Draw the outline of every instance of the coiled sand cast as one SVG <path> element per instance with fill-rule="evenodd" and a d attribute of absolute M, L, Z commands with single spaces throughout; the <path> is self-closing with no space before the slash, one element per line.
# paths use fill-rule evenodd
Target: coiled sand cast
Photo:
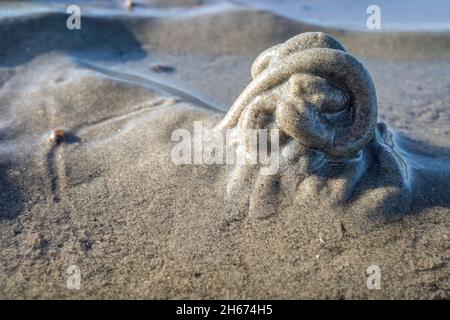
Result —
<path fill-rule="evenodd" d="M 372 200 L 367 205 L 368 210 L 381 208 L 398 211 L 409 207 L 410 197 L 407 168 L 392 147 L 391 135 L 383 123 L 377 124 L 377 103 L 375 87 L 370 75 L 362 63 L 346 51 L 340 43 L 330 36 L 323 33 L 303 33 L 265 51 L 258 56 L 251 67 L 252 81 L 236 100 L 225 117 L 217 126 L 217 130 L 266 129 L 278 129 L 280 137 L 279 159 L 280 163 L 279 170 L 273 174 L 264 174 L 262 165 L 234 165 L 229 174 L 226 183 L 226 196 L 232 207 L 251 216 L 264 217 L 275 214 L 281 204 L 294 202 L 309 203 L 314 202 L 329 206 L 345 206 L 364 197 L 361 189 L 370 189 L 377 194 L 375 204 Z M 384 205 L 387 199 L 392 197 L 396 198 L 389 206 Z M 375 174 L 370 168 L 381 168 Z M 245 144 L 245 140 L 241 140 L 238 144 Z"/>

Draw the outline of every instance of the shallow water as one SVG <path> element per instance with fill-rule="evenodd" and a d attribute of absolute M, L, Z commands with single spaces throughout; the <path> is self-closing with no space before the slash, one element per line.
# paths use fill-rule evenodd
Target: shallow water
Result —
<path fill-rule="evenodd" d="M 380 0 L 375 3 L 369 0 L 360 1 L 348 0 L 333 1 L 321 0 L 317 1 L 307 0 L 285 0 L 281 1 L 267 0 L 242 0 L 216 1 L 212 0 L 199 2 L 193 1 L 177 1 L 173 3 L 169 1 L 165 3 L 160 1 L 136 1 L 136 5 L 132 15 L 137 16 L 144 16 L 173 17 L 181 15 L 204 14 L 230 8 L 235 4 L 264 9 L 289 18 L 306 23 L 334 28 L 367 31 L 366 23 L 368 15 L 366 11 L 369 6 L 375 4 L 380 7 L 382 16 L 382 31 L 450 31 L 450 2 L 438 0 L 424 1 L 416 0 L 410 1 L 406 0 L 398 1 Z M 19 1 L 3 3 L 0 15 L 10 16 L 34 12 L 36 13 L 51 10 L 64 10 L 65 6 L 72 4 L 79 4 L 93 13 L 106 15 L 111 14 L 120 14 L 123 8 L 121 1 L 98 0 L 94 1 L 87 0 L 81 1 L 63 1 L 39 0 L 37 1 Z M 193 10 L 196 6 L 197 10 Z"/>
<path fill-rule="evenodd" d="M 311 0 L 303 1 L 290 0 L 284 1 L 262 0 L 239 0 L 235 2 L 249 4 L 258 7 L 266 9 L 296 20 L 308 23 L 336 28 L 340 28 L 367 31 L 366 21 L 369 15 L 365 12 L 369 6 L 374 4 L 380 7 L 382 23 L 382 31 L 450 31 L 450 2 L 437 0 L 427 1 L 414 0 L 412 1 L 394 1 L 384 0 L 375 2 L 370 0 L 358 1 L 349 0 L 333 1 L 322 0 L 316 1 Z"/>

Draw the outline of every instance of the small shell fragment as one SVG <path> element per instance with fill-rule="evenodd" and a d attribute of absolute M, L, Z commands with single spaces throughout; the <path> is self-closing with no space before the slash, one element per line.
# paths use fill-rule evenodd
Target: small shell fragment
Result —
<path fill-rule="evenodd" d="M 63 129 L 60 129 L 58 128 L 54 130 L 53 131 L 50 136 L 50 140 L 52 144 L 58 145 L 64 140 L 65 132 Z"/>
<path fill-rule="evenodd" d="M 125 1 L 124 5 L 126 9 L 130 11 L 132 10 L 134 5 L 133 0 L 125 0 Z"/>

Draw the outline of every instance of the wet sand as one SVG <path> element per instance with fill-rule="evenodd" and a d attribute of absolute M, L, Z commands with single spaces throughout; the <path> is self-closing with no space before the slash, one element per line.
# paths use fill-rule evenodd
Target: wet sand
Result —
<path fill-rule="evenodd" d="M 450 90 L 450 34 L 445 32 L 367 33 L 310 25 L 271 12 L 235 4 L 191 3 L 181 8 L 177 0 L 169 5 L 160 1 L 157 7 L 139 6 L 129 13 L 121 7 L 86 6 L 80 31 L 69 31 L 65 26 L 66 15 L 59 5 L 38 4 L 39 11 L 0 17 L 0 285 L 0 298 L 287 298 L 450 298 L 450 292 Z M 304 31 L 322 31 L 333 35 L 353 54 L 364 63 L 372 76 L 377 90 L 379 120 L 387 123 L 396 150 L 407 163 L 413 199 L 411 207 L 401 214 L 369 214 L 367 208 L 378 201 L 372 189 L 352 209 L 311 202 L 303 206 L 284 206 L 277 214 L 265 219 L 229 216 L 223 194 L 226 172 L 222 166 L 194 165 L 176 166 L 170 158 L 172 131 L 179 128 L 192 129 L 194 121 L 203 120 L 206 126 L 214 127 L 249 82 L 251 63 L 261 51 Z M 381 290 L 368 290 L 366 269 L 371 265 L 379 265 L 382 275 Z M 66 269 L 71 265 L 79 266 L 82 277 L 80 290 L 68 290 Z M 55 128 L 64 128 L 67 133 L 64 143 L 52 145 L 48 138 Z M 374 168 L 372 173 L 380 190 L 388 190 Z"/>

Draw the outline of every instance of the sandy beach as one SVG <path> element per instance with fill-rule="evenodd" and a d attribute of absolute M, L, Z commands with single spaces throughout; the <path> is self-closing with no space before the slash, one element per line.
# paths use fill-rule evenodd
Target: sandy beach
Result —
<path fill-rule="evenodd" d="M 249 1 L 138 1 L 130 12 L 121 1 L 78 2 L 82 9 L 81 30 L 69 30 L 66 26 L 68 2 L 6 2 L 0 4 L 0 298 L 7 299 L 439 299 L 450 299 L 450 28 L 397 30 L 370 32 L 353 25 L 338 27 L 336 23 L 320 24 L 322 2 L 304 4 L 312 20 L 290 17 L 285 10 L 273 10 L 266 0 L 257 5 Z M 242 211 L 231 209 L 224 191 L 231 167 L 217 164 L 176 165 L 171 157 L 173 131 L 182 128 L 192 131 L 196 120 L 208 128 L 216 127 L 251 81 L 252 63 L 261 52 L 298 34 L 315 31 L 330 34 L 364 65 L 375 84 L 379 123 L 385 123 L 383 139 L 400 163 L 401 188 L 397 188 L 397 167 L 370 160 L 345 204 L 337 206 L 332 200 L 343 192 L 333 187 L 295 198 L 287 195 L 274 214 L 257 219 Z M 380 290 L 367 288 L 368 266 L 378 265 L 382 274 Z M 81 273 L 81 287 L 75 291 L 67 287 L 68 267 L 77 266 Z M 52 131 L 59 128 L 65 131 L 62 144 L 51 142 Z M 367 16 L 363 11 L 362 24 Z"/>

